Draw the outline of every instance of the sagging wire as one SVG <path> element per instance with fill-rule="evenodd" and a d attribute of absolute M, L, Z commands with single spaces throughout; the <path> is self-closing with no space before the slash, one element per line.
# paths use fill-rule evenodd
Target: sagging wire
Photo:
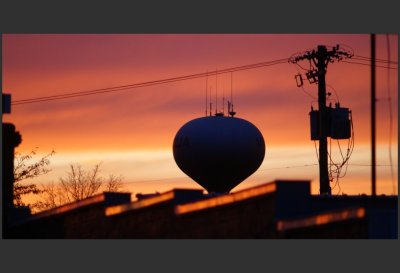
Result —
<path fill-rule="evenodd" d="M 319 159 L 318 149 L 317 148 L 316 142 L 314 139 L 314 143 L 316 154 L 316 155 L 318 162 L 320 162 Z"/>
<path fill-rule="evenodd" d="M 332 138 L 330 138 L 329 145 L 329 149 L 328 156 L 329 160 L 328 173 L 330 183 L 334 183 L 332 190 L 338 187 L 338 196 L 341 192 L 341 189 L 339 181 L 346 176 L 349 164 L 349 160 L 353 152 L 355 145 L 354 128 L 353 123 L 353 119 L 350 111 L 350 116 L 351 136 L 348 141 L 346 154 L 343 153 L 342 148 L 338 139 L 337 140 L 338 147 L 342 161 L 341 163 L 336 163 L 332 156 L 332 144 L 331 142 Z M 318 162 L 320 161 L 317 146 L 314 140 L 314 145 L 317 158 Z"/>
<path fill-rule="evenodd" d="M 330 162 L 329 163 L 329 170 L 328 168 L 329 174 L 329 179 L 330 183 L 336 182 L 332 188 L 333 191 L 337 185 L 339 189 L 337 194 L 340 194 L 341 190 L 341 188 L 339 184 L 339 180 L 338 177 L 340 173 L 341 170 L 339 165 L 334 163 L 333 159 L 332 158 L 332 153 L 331 151 L 332 147 L 331 140 L 330 138 L 329 145 L 329 150 L 328 154 Z M 336 175 L 336 177 L 333 176 L 334 172 Z M 333 170 L 333 165 L 336 169 Z"/>
<path fill-rule="evenodd" d="M 307 69 L 302 66 L 298 63 L 295 64 L 303 70 L 307 71 L 310 69 Z"/>
<path fill-rule="evenodd" d="M 332 190 L 338 187 L 338 191 L 337 195 L 341 193 L 341 189 L 339 181 L 342 178 L 347 174 L 348 164 L 349 166 L 349 160 L 353 152 L 355 144 L 354 131 L 353 120 L 351 112 L 350 113 L 351 136 L 348 141 L 346 154 L 344 155 L 338 139 L 337 140 L 339 150 L 342 160 L 342 162 L 338 164 L 332 158 L 332 151 L 331 153 L 332 145 L 330 140 L 329 145 L 330 145 L 329 150 L 330 150 L 328 154 L 330 162 L 329 163 L 329 179 L 331 183 L 334 183 Z M 344 167 L 344 172 L 343 170 Z"/>
<path fill-rule="evenodd" d="M 342 48 L 343 48 L 349 52 L 350 52 L 350 53 L 353 58 L 354 54 L 354 49 L 350 46 L 346 44 L 341 43 L 341 44 L 338 45 Z"/>
<path fill-rule="evenodd" d="M 316 97 L 314 96 L 303 87 L 305 86 L 301 86 L 302 91 L 306 94 L 311 98 L 314 100 L 312 102 L 311 100 L 311 105 L 313 102 L 317 102 L 318 101 Z"/>
<path fill-rule="evenodd" d="M 339 97 L 337 92 L 336 92 L 335 88 L 332 88 L 334 87 L 328 84 L 325 85 L 330 88 L 332 90 L 333 90 L 334 93 L 336 98 L 337 102 L 340 103 Z"/>

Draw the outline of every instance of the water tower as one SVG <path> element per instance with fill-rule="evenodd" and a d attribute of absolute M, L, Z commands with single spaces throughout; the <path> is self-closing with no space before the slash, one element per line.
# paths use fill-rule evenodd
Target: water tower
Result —
<path fill-rule="evenodd" d="M 176 134 L 173 144 L 173 153 L 175 161 L 180 169 L 191 178 L 203 187 L 210 193 L 228 193 L 235 187 L 257 170 L 263 161 L 265 153 L 265 143 L 262 135 L 258 128 L 248 121 L 233 116 L 224 116 L 221 112 L 213 116 L 208 116 L 191 120 L 182 126 Z"/>

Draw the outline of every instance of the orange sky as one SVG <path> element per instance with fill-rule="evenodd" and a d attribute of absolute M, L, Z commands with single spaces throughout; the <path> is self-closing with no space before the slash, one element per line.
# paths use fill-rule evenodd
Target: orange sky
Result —
<path fill-rule="evenodd" d="M 12 94 L 12 99 L 17 100 L 149 81 L 286 58 L 297 52 L 323 45 L 344 44 L 351 47 L 356 55 L 370 57 L 369 35 L 299 35 L 260 35 L 42 35 L 4 34 L 3 39 L 2 66 L 3 92 Z M 34 181 L 44 183 L 55 181 L 66 172 L 70 163 L 79 163 L 89 167 L 102 160 L 104 174 L 112 173 L 124 176 L 127 190 L 134 192 L 164 191 L 176 187 L 198 188 L 196 183 L 185 177 L 173 161 L 172 144 L 176 132 L 187 121 L 204 115 L 206 78 L 191 80 L 80 98 L 14 106 L 11 115 L 3 115 L 3 121 L 14 123 L 22 135 L 23 141 L 17 150 L 24 153 L 38 146 L 40 154 L 56 149 L 56 154 L 52 159 L 53 172 Z M 294 75 L 301 71 L 295 64 L 284 64 L 233 73 L 233 93 L 237 116 L 249 120 L 261 130 L 266 143 L 265 161 L 258 171 L 233 191 L 278 178 L 313 179 L 313 192 L 318 192 L 318 166 L 297 167 L 317 163 L 314 146 L 309 135 L 309 110 L 312 102 L 316 109 L 318 104 L 296 86 Z M 355 149 L 349 164 L 370 164 L 370 67 L 339 62 L 328 65 L 327 83 L 336 90 L 342 106 L 351 108 L 353 112 L 355 135 Z M 378 165 L 388 165 L 389 122 L 387 69 L 377 68 L 377 115 Z M 342 192 L 350 194 L 370 193 L 370 167 L 350 165 L 346 177 L 339 182 Z M 392 151 L 394 160 L 395 190 L 397 191 L 397 165 L 398 70 L 391 70 L 390 79 L 393 113 Z M 392 194 L 394 189 L 388 166 L 380 166 L 378 170 L 378 193 Z M 377 58 L 387 59 L 386 35 L 377 35 Z M 218 76 L 218 91 L 220 99 L 224 92 L 229 93 L 230 76 Z M 398 35 L 390 35 L 391 60 L 398 60 Z M 304 89 L 317 97 L 317 85 L 305 83 Z M 215 76 L 209 76 L 209 86 L 215 89 Z M 278 169 L 291 165 L 291 169 Z"/>

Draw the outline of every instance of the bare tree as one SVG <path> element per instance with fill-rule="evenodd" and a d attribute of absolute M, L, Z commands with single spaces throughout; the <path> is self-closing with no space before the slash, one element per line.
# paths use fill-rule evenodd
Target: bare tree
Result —
<path fill-rule="evenodd" d="M 23 155 L 17 151 L 14 156 L 15 160 L 14 165 L 14 183 L 24 180 L 36 177 L 40 175 L 47 173 L 52 170 L 46 167 L 50 164 L 49 157 L 55 154 L 54 150 L 45 156 L 41 158 L 38 162 L 32 164 L 28 164 L 28 163 L 36 153 L 37 148 L 36 148 L 26 155 Z"/>
<path fill-rule="evenodd" d="M 47 185 L 41 185 L 40 195 L 42 200 L 38 201 L 31 205 L 31 209 L 36 212 L 45 210 L 53 208 L 60 206 L 67 201 L 63 200 L 63 194 L 59 191 L 62 189 L 56 185 L 53 182 Z"/>
<path fill-rule="evenodd" d="M 123 178 L 120 174 L 120 176 L 116 176 L 112 174 L 110 174 L 108 179 L 105 185 L 105 190 L 103 191 L 110 192 L 116 192 L 120 191 L 123 187 L 123 181 L 122 183 Z"/>
<path fill-rule="evenodd" d="M 92 170 L 85 170 L 80 164 L 71 164 L 66 177 L 60 177 L 59 179 L 60 183 L 56 184 L 52 183 L 48 185 L 42 185 L 40 194 L 41 200 L 33 204 L 32 208 L 36 212 L 57 207 L 66 203 L 75 202 L 92 196 L 101 192 L 101 189 L 104 188 L 104 191 L 108 191 L 117 192 L 123 187 L 122 176 L 109 175 L 107 180 L 100 176 L 100 171 L 101 163 L 94 165 Z"/>
<path fill-rule="evenodd" d="M 22 200 L 22 195 L 33 194 L 38 194 L 42 191 L 34 184 L 25 184 L 23 180 L 31 179 L 36 177 L 47 173 L 52 170 L 47 167 L 50 163 L 49 157 L 55 154 L 54 150 L 42 158 L 38 161 L 34 163 L 30 163 L 31 159 L 36 153 L 37 148 L 36 148 L 26 155 L 16 152 L 14 156 L 14 204 L 17 206 L 26 206 Z"/>
<path fill-rule="evenodd" d="M 100 164 L 96 164 L 94 168 L 90 171 L 85 171 L 81 165 L 76 165 L 70 164 L 70 170 L 67 174 L 67 178 L 60 178 L 60 186 L 64 193 L 65 198 L 69 202 L 77 201 L 92 196 L 96 194 L 100 188 L 103 182 L 103 178 L 99 176 Z"/>

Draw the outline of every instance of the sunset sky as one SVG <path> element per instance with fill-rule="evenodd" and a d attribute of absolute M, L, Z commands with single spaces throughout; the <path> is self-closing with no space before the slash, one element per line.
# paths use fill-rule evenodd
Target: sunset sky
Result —
<path fill-rule="evenodd" d="M 287 58 L 293 54 L 322 45 L 332 46 L 340 44 L 353 51 L 356 56 L 370 57 L 370 36 L 366 34 L 324 35 L 281 34 L 201 35 L 188 34 L 168 35 L 140 34 L 122 35 L 45 35 L 3 34 L 2 39 L 2 66 L 3 92 L 12 94 L 13 101 L 131 84 L 199 73 L 209 71 L 208 84 L 215 99 L 215 70 Z M 124 190 L 136 193 L 162 192 L 174 188 L 201 188 L 198 184 L 181 172 L 173 160 L 172 141 L 180 127 L 192 119 L 204 116 L 206 77 L 103 94 L 13 106 L 11 114 L 3 115 L 3 122 L 13 122 L 24 139 L 16 151 L 26 153 L 38 146 L 38 158 L 54 149 L 56 153 L 51 159 L 52 172 L 31 181 L 37 183 L 57 182 L 59 177 L 65 175 L 69 164 L 74 163 L 90 168 L 102 161 L 102 175 L 114 174 L 124 176 Z M 253 123 L 262 132 L 266 145 L 265 159 L 259 170 L 234 189 L 234 191 L 277 179 L 312 179 L 312 193 L 319 193 L 319 176 L 314 142 L 310 140 L 309 113 L 312 104 L 316 110 L 318 103 L 305 92 L 317 98 L 317 85 L 305 81 L 304 90 L 296 86 L 294 75 L 306 72 L 294 64 L 285 63 L 233 73 L 233 95 L 237 116 Z M 371 194 L 370 169 L 370 66 L 338 62 L 329 64 L 326 79 L 333 103 L 336 99 L 336 92 L 342 106 L 351 108 L 354 121 L 355 147 L 345 176 L 333 190 L 333 194 Z M 388 78 L 388 69 L 378 67 L 377 72 L 377 194 L 397 194 L 398 150 L 398 69 L 391 69 Z M 218 97 L 220 106 L 223 95 L 230 97 L 231 74 L 218 75 Z M 386 35 L 377 35 L 377 58 L 387 60 L 388 56 Z M 391 142 L 394 176 L 392 180 L 389 156 L 390 123 L 388 105 L 389 90 L 391 96 L 393 115 Z M 392 61 L 398 61 L 398 35 L 390 35 L 390 57 Z M 335 158 L 340 158 L 337 141 L 332 139 L 332 151 Z M 341 148 L 347 147 L 347 140 L 340 140 Z M 301 66 L 308 67 L 305 61 Z"/>

